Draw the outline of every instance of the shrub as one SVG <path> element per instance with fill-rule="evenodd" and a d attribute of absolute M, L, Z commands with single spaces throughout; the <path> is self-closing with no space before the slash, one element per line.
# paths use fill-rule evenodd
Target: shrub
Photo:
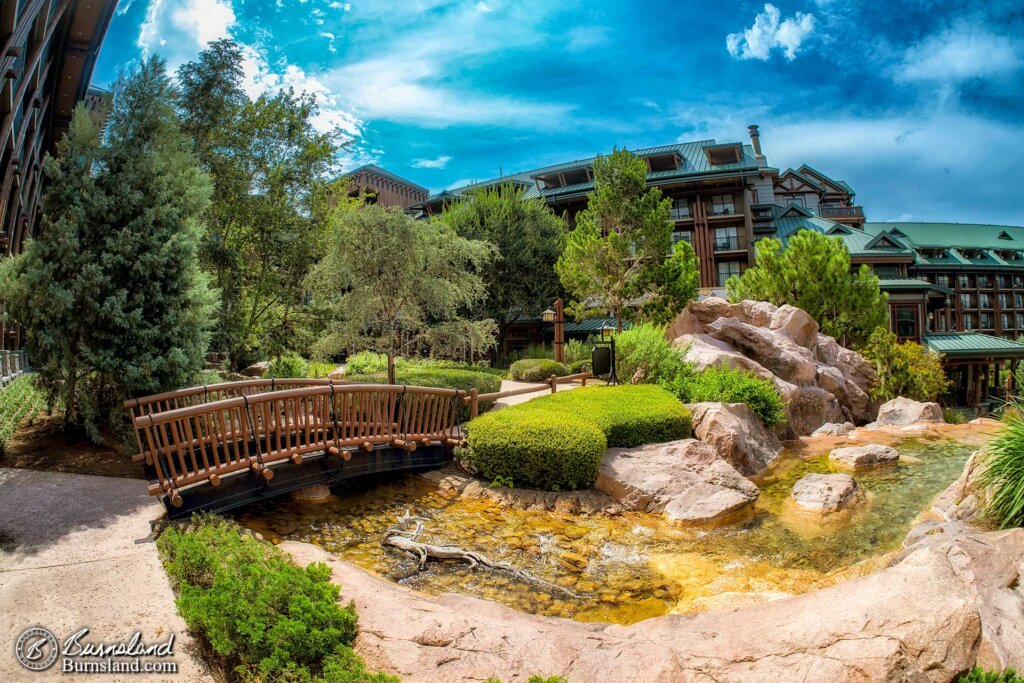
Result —
<path fill-rule="evenodd" d="M 335 369 L 335 365 L 332 363 L 317 361 L 310 361 L 308 364 L 307 377 L 312 378 L 326 378 Z"/>
<path fill-rule="evenodd" d="M 591 359 L 588 358 L 575 361 L 568 365 L 569 374 L 572 375 L 582 372 L 584 368 L 590 369 L 591 365 Z"/>
<path fill-rule="evenodd" d="M 963 675 L 958 678 L 958 683 L 1024 683 L 1024 679 L 1017 675 L 1014 669 L 1007 669 L 1001 672 L 987 671 L 979 667 L 975 666 L 971 671 Z"/>
<path fill-rule="evenodd" d="M 358 374 L 382 372 L 387 372 L 387 355 L 367 351 L 362 351 L 348 357 L 346 363 L 346 374 Z"/>
<path fill-rule="evenodd" d="M 971 415 L 964 409 L 949 407 L 943 408 L 943 418 L 946 423 L 951 424 L 965 424 L 971 419 Z"/>
<path fill-rule="evenodd" d="M 33 380 L 34 375 L 21 375 L 6 387 L 0 390 L 0 458 L 6 453 L 7 444 L 14 433 L 24 421 L 33 419 L 45 408 L 45 396 L 36 386 Z"/>
<path fill-rule="evenodd" d="M 563 346 L 564 361 L 569 367 L 580 362 L 585 362 L 589 363 L 591 359 L 591 346 L 579 339 L 568 339 Z"/>
<path fill-rule="evenodd" d="M 601 460 L 607 445 L 606 438 L 599 426 L 586 418 L 567 416 L 559 412 L 550 414 L 534 412 L 524 415 L 510 407 L 485 414 L 469 423 L 469 446 L 459 453 L 485 478 L 510 485 L 551 490 L 570 490 L 589 487 L 596 479 Z"/>
<path fill-rule="evenodd" d="M 869 392 L 874 400 L 887 401 L 900 395 L 919 401 L 933 401 L 946 391 L 949 382 L 941 366 L 941 355 L 915 342 L 899 343 L 896 335 L 883 328 L 878 328 L 871 336 L 861 353 L 875 368 L 877 379 Z"/>
<path fill-rule="evenodd" d="M 467 424 L 468 447 L 458 454 L 489 479 L 511 479 L 516 485 L 555 490 L 591 486 L 596 477 L 601 457 L 606 447 L 628 447 L 683 438 L 692 434 L 690 412 L 672 395 L 658 386 L 593 387 L 574 389 L 539 398 L 483 415 Z"/>
<path fill-rule="evenodd" d="M 358 631 L 355 610 L 338 606 L 339 588 L 329 581 L 330 569 L 320 562 L 304 568 L 294 565 L 282 551 L 245 533 L 234 523 L 214 516 L 196 517 L 189 532 L 171 527 L 159 537 L 158 546 L 166 570 L 178 594 L 176 604 L 188 627 L 237 679 L 248 681 L 265 680 L 361 683 L 398 683 L 394 677 L 366 672 L 363 663 L 350 647 Z"/>
<path fill-rule="evenodd" d="M 671 347 L 665 336 L 666 327 L 642 322 L 616 336 L 617 375 L 624 381 L 635 383 L 655 383 L 668 380 L 677 375 L 683 363 L 682 355 L 678 350 Z"/>
<path fill-rule="evenodd" d="M 697 373 L 690 365 L 686 364 L 671 381 L 664 382 L 663 386 L 685 403 L 706 402 L 744 403 L 768 426 L 783 424 L 786 420 L 785 402 L 772 383 L 767 380 L 739 370 L 720 367 L 711 367 Z"/>
<path fill-rule="evenodd" d="M 500 391 L 502 378 L 490 373 L 451 368 L 410 366 L 404 365 L 396 369 L 396 379 L 397 383 L 419 386 L 458 389 L 468 392 L 475 388 L 481 393 L 490 393 Z M 351 381 L 382 384 L 388 383 L 386 372 L 368 374 L 346 375 L 346 379 Z M 469 419 L 469 405 L 461 405 L 458 410 L 458 421 L 463 422 Z M 484 412 L 494 405 L 492 401 L 480 402 L 479 411 Z"/>
<path fill-rule="evenodd" d="M 306 377 L 308 368 L 306 360 L 296 353 L 292 351 L 286 351 L 270 361 L 265 377 L 272 378 L 302 378 Z"/>
<path fill-rule="evenodd" d="M 1022 407 L 1019 403 L 1008 404 L 1016 409 L 1005 411 L 1004 420 L 1006 428 L 990 441 L 985 451 L 984 467 L 980 473 L 979 482 L 991 491 L 987 504 L 988 512 L 1005 528 L 1024 525 L 1024 418 L 1021 413 Z"/>
<path fill-rule="evenodd" d="M 547 359 L 525 359 L 514 362 L 511 366 L 509 372 L 511 379 L 520 381 L 533 382 L 545 381 L 551 376 L 564 376 L 570 374 L 568 368 L 562 363 Z"/>

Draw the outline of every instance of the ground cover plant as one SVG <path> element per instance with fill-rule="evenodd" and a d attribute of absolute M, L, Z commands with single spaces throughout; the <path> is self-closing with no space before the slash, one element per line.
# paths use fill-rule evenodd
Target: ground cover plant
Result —
<path fill-rule="evenodd" d="M 985 451 L 984 466 L 979 478 L 980 483 L 991 491 L 987 505 L 989 513 L 1005 528 L 1024 525 L 1024 415 L 1021 411 L 1021 404 L 1013 403 L 1013 410 L 1005 410 L 1003 421 L 1006 426 L 988 445 Z"/>
<path fill-rule="evenodd" d="M 397 683 L 397 677 L 366 672 L 362 661 L 350 647 L 357 633 L 357 619 L 354 608 L 338 606 L 339 588 L 329 581 L 330 571 L 322 562 L 303 568 L 292 563 L 282 551 L 242 530 L 236 523 L 212 516 L 194 517 L 189 529 L 168 528 L 157 541 L 164 566 L 178 595 L 176 604 L 189 629 L 198 637 L 230 681 L 283 681 L 309 683 Z"/>
<path fill-rule="evenodd" d="M 969 672 L 958 678 L 958 683 L 1024 683 L 1024 679 L 1017 675 L 1014 669 L 1007 669 L 1001 672 L 992 671 L 988 671 L 976 666 Z"/>
<path fill-rule="evenodd" d="M 17 378 L 6 387 L 0 390 L 0 458 L 5 454 L 7 443 L 21 424 L 27 419 L 32 419 L 42 412 L 45 407 L 45 395 L 35 386 L 32 375 L 23 375 Z"/>
<path fill-rule="evenodd" d="M 467 424 L 467 447 L 459 451 L 459 457 L 489 480 L 548 490 L 578 489 L 591 486 L 596 478 L 603 454 L 607 447 L 629 447 L 684 438 L 692 433 L 690 413 L 670 392 L 652 385 L 623 385 L 614 387 L 588 387 L 557 393 L 482 415 Z"/>

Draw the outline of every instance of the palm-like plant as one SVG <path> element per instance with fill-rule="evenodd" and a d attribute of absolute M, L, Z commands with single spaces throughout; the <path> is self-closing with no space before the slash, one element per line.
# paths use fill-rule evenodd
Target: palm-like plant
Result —
<path fill-rule="evenodd" d="M 1007 428 L 989 443 L 985 460 L 985 465 L 979 477 L 979 482 L 991 491 L 987 509 L 1000 523 L 1002 528 L 1024 526 L 1024 405 L 1015 402 L 1010 405 L 1017 409 L 1005 411 L 1003 420 Z"/>

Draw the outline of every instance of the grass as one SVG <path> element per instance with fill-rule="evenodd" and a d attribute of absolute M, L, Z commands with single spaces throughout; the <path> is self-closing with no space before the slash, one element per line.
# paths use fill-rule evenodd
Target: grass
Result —
<path fill-rule="evenodd" d="M 13 435 L 20 425 L 27 420 L 31 420 L 38 416 L 45 408 L 45 396 L 35 385 L 32 374 L 24 374 L 17 378 L 0 391 L 0 458 L 5 454 L 7 445 Z"/>
<path fill-rule="evenodd" d="M 988 511 L 1000 524 L 1002 528 L 1024 526 L 1024 413 L 1020 404 L 1012 403 L 1012 410 L 1007 410 L 1002 421 L 1007 427 L 988 444 L 984 458 L 984 467 L 979 476 L 979 483 L 991 491 L 987 504 Z"/>

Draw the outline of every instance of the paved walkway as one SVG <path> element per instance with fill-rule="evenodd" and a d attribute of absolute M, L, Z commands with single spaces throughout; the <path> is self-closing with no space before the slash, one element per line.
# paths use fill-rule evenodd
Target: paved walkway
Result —
<path fill-rule="evenodd" d="M 150 536 L 150 521 L 163 514 L 160 505 L 146 493 L 146 481 L 31 470 L 0 469 L 0 681 L 36 683 L 59 680 L 213 682 L 193 653 L 196 648 L 175 608 L 173 594 Z M 37 673 L 24 669 L 14 656 L 17 637 L 30 626 L 43 626 L 61 641 L 86 626 L 91 630 L 85 641 L 113 643 L 129 640 L 136 630 L 146 643 L 166 642 L 168 632 L 175 632 L 174 659 L 178 666 L 177 674 L 60 674 L 61 659 L 47 672 Z"/>
<path fill-rule="evenodd" d="M 545 395 L 550 394 L 550 388 L 545 384 L 539 386 L 538 391 L 504 398 L 497 401 L 494 405 L 498 408 L 518 404 Z M 524 388 L 531 386 L 538 386 L 537 383 L 531 383 L 508 380 L 502 380 L 500 391 L 504 392 Z M 558 392 L 574 389 L 581 386 L 579 380 L 558 385 Z"/>

